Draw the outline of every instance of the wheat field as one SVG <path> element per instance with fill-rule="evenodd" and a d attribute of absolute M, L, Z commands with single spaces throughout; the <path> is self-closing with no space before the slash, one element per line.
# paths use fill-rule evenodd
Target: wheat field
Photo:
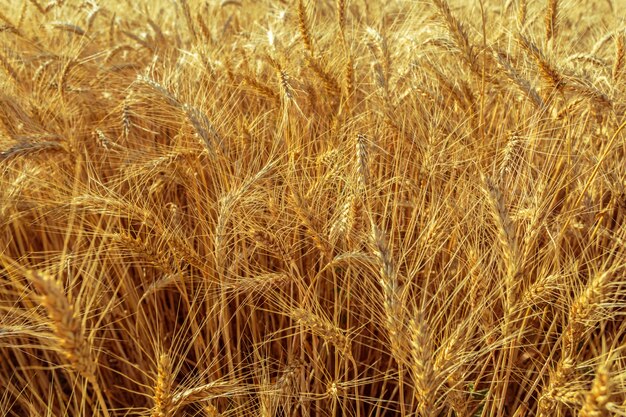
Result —
<path fill-rule="evenodd" d="M 96 416 L 373 417 L 626 416 L 626 3 L 622 0 L 149 0 L 0 0 L 0 417 Z"/>

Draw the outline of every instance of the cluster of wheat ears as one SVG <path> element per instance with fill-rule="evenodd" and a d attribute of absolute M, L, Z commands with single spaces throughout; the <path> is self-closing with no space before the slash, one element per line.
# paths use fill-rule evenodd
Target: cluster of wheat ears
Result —
<path fill-rule="evenodd" d="M 390 0 L 206 0 L 66 0 L 0 0 L 0 416 L 136 416 L 331 417 L 626 416 L 626 68 L 623 0 Z"/>

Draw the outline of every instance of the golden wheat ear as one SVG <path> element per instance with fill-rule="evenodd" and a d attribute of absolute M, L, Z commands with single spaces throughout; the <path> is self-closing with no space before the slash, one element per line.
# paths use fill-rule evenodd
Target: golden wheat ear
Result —
<path fill-rule="evenodd" d="M 612 398 L 613 390 L 613 382 L 611 378 L 610 371 L 611 367 L 610 364 L 604 364 L 599 366 L 596 372 L 595 377 L 590 390 L 586 395 L 584 403 L 579 413 L 579 417 L 607 417 L 613 414 L 607 408 Z"/>
<path fill-rule="evenodd" d="M 39 271 L 30 270 L 25 273 L 26 277 L 40 294 L 38 298 L 42 306 L 46 308 L 53 332 L 56 337 L 59 350 L 62 355 L 77 372 L 90 381 L 94 379 L 96 367 L 91 357 L 89 345 L 85 339 L 83 329 L 73 304 L 69 301 L 62 284 L 52 276 Z"/>
<path fill-rule="evenodd" d="M 85 336 L 84 328 L 74 306 L 70 301 L 61 282 L 53 276 L 44 272 L 35 270 L 27 270 L 23 274 L 32 284 L 40 295 L 39 300 L 42 306 L 46 308 L 52 329 L 56 339 L 57 347 L 61 355 L 73 369 L 91 384 L 98 398 L 98 402 L 105 416 L 109 416 L 108 408 L 97 381 L 97 364 L 93 358 L 90 345 Z"/>
<path fill-rule="evenodd" d="M 172 408 L 173 386 L 174 378 L 171 360 L 169 354 L 160 354 L 157 369 L 157 374 L 153 398 L 154 405 L 151 413 L 151 417 L 169 417 L 171 414 Z"/>
<path fill-rule="evenodd" d="M 623 74 L 626 60 L 625 56 L 626 54 L 625 42 L 624 40 L 625 36 L 624 32 L 615 35 L 615 55 L 614 64 L 612 70 L 612 76 L 614 84 L 618 84 L 619 81 Z"/>

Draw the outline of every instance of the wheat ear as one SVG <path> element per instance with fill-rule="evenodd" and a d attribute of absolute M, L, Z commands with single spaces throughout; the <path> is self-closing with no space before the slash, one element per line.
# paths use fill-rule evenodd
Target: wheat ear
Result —
<path fill-rule="evenodd" d="M 486 194 L 493 220 L 497 228 L 497 236 L 507 273 L 507 295 L 509 307 L 513 305 L 516 295 L 517 285 L 514 281 L 519 270 L 519 253 L 515 235 L 515 230 L 507 209 L 504 197 L 499 187 L 490 178 L 485 178 Z"/>
<path fill-rule="evenodd" d="M 597 370 L 591 389 L 587 394 L 583 405 L 579 413 L 579 417 L 607 417 L 611 415 L 607 407 L 611 397 L 612 391 L 612 386 L 609 372 L 611 368 L 607 365 L 601 365 Z"/>
<path fill-rule="evenodd" d="M 477 55 L 470 41 L 469 35 L 464 26 L 452 13 L 447 0 L 433 0 L 433 2 L 436 6 L 456 46 L 460 51 L 466 62 L 472 71 L 479 72 L 480 70 L 477 65 Z"/>
<path fill-rule="evenodd" d="M 154 406 L 152 412 L 151 417 L 168 417 L 171 415 L 172 407 L 172 393 L 174 377 L 171 360 L 168 354 L 160 354 L 157 370 L 157 377 L 153 395 Z"/>
<path fill-rule="evenodd" d="M 538 417 L 546 417 L 553 416 L 556 411 L 557 403 L 573 393 L 563 389 L 567 382 L 575 377 L 575 362 L 570 356 L 564 356 L 558 363 L 555 371 L 551 374 L 549 383 L 540 396 L 538 403 Z"/>
<path fill-rule="evenodd" d="M 404 330 L 402 302 L 395 263 L 384 233 L 376 225 L 372 224 L 371 244 L 373 251 L 377 258 L 380 266 L 380 278 L 379 282 L 381 286 L 383 294 L 383 303 L 386 319 L 385 323 L 391 343 L 391 350 L 392 354 L 400 364 L 404 361 L 404 352 L 406 352 L 406 345 L 404 336 Z"/>
<path fill-rule="evenodd" d="M 357 182 L 362 189 L 366 188 L 369 182 L 369 152 L 368 148 L 367 137 L 363 134 L 356 134 L 356 162 Z"/>
<path fill-rule="evenodd" d="M 337 14 L 337 20 L 340 34 L 345 46 L 345 34 L 346 12 L 346 0 L 336 0 Z"/>
<path fill-rule="evenodd" d="M 341 354 L 350 357 L 351 353 L 350 348 L 350 341 L 343 331 L 327 319 L 320 316 L 304 308 L 297 308 L 291 311 L 290 316 L 298 323 L 309 329 L 314 334 L 318 335 L 326 342 L 336 347 L 337 351 Z"/>
<path fill-rule="evenodd" d="M 563 89 L 565 85 L 565 81 L 563 77 L 551 63 L 547 59 L 538 47 L 532 42 L 521 34 L 518 34 L 517 40 L 520 46 L 532 56 L 535 60 L 541 76 L 545 84 L 553 90 L 557 90 L 559 91 Z"/>
<path fill-rule="evenodd" d="M 418 402 L 418 408 L 419 412 L 422 417 L 428 417 L 437 415 L 435 404 L 437 397 L 437 389 L 440 384 L 437 381 L 433 361 L 432 337 L 424 314 L 418 314 L 416 318 L 412 319 L 409 324 L 411 335 L 411 362 L 409 367 L 415 386 L 415 395 Z"/>
<path fill-rule="evenodd" d="M 527 19 L 527 0 L 519 0 L 518 8 L 517 13 L 517 17 L 518 25 L 521 31 L 524 27 L 525 27 Z"/>
<path fill-rule="evenodd" d="M 60 281 L 52 276 L 40 271 L 29 270 L 24 274 L 40 294 L 40 302 L 47 310 L 53 332 L 57 340 L 59 351 L 72 367 L 77 372 L 89 382 L 93 387 L 105 417 L 109 417 L 108 408 L 96 379 L 97 366 L 91 355 L 90 347 L 84 336 L 83 327 L 75 310 L 74 305 L 70 302 Z"/>
<path fill-rule="evenodd" d="M 181 4 L 183 11 L 184 17 L 190 33 L 194 41 L 197 41 L 197 34 L 195 28 L 194 22 L 192 18 L 192 16 L 189 5 L 187 1 L 188 0 L 179 0 Z"/>
<path fill-rule="evenodd" d="M 303 0 L 298 0 L 297 6 L 298 8 L 298 26 L 300 33 L 300 35 L 307 51 L 308 51 L 311 57 L 315 56 L 314 55 L 314 50 L 312 38 L 309 27 L 307 16 L 306 8 Z"/>
<path fill-rule="evenodd" d="M 624 42 L 624 33 L 620 33 L 615 35 L 615 57 L 614 64 L 612 70 L 612 76 L 614 83 L 618 82 L 624 70 L 626 60 L 625 55 L 626 54 Z"/>
<path fill-rule="evenodd" d="M 41 295 L 40 302 L 46 309 L 51 322 L 52 329 L 56 337 L 61 353 L 77 372 L 90 381 L 95 380 L 96 365 L 91 358 L 89 345 L 84 338 L 82 326 L 73 306 L 68 299 L 61 283 L 53 277 L 42 272 L 32 270 L 27 272 L 26 276 Z"/>
<path fill-rule="evenodd" d="M 0 63 L 7 73 L 9 75 L 15 80 L 13 81 L 20 82 L 19 77 L 17 72 L 8 61 L 4 55 L 0 53 Z"/>
<path fill-rule="evenodd" d="M 545 19 L 545 23 L 546 41 L 554 46 L 555 39 L 557 35 L 557 27 L 558 7 L 559 5 L 558 0 L 548 0 L 548 6 L 546 10 Z"/>
<path fill-rule="evenodd" d="M 34 5 L 37 10 L 42 14 L 46 14 L 46 10 L 44 8 L 40 3 L 35 0 L 29 0 L 30 3 Z"/>
<path fill-rule="evenodd" d="M 612 276 L 611 272 L 605 272 L 599 274 L 592 278 L 587 287 L 576 299 L 570 308 L 568 325 L 564 332 L 563 346 L 565 353 L 574 356 L 576 353 L 576 347 L 585 333 L 590 329 L 590 321 L 594 321 L 593 317 L 600 307 L 606 296 L 606 290 Z"/>

